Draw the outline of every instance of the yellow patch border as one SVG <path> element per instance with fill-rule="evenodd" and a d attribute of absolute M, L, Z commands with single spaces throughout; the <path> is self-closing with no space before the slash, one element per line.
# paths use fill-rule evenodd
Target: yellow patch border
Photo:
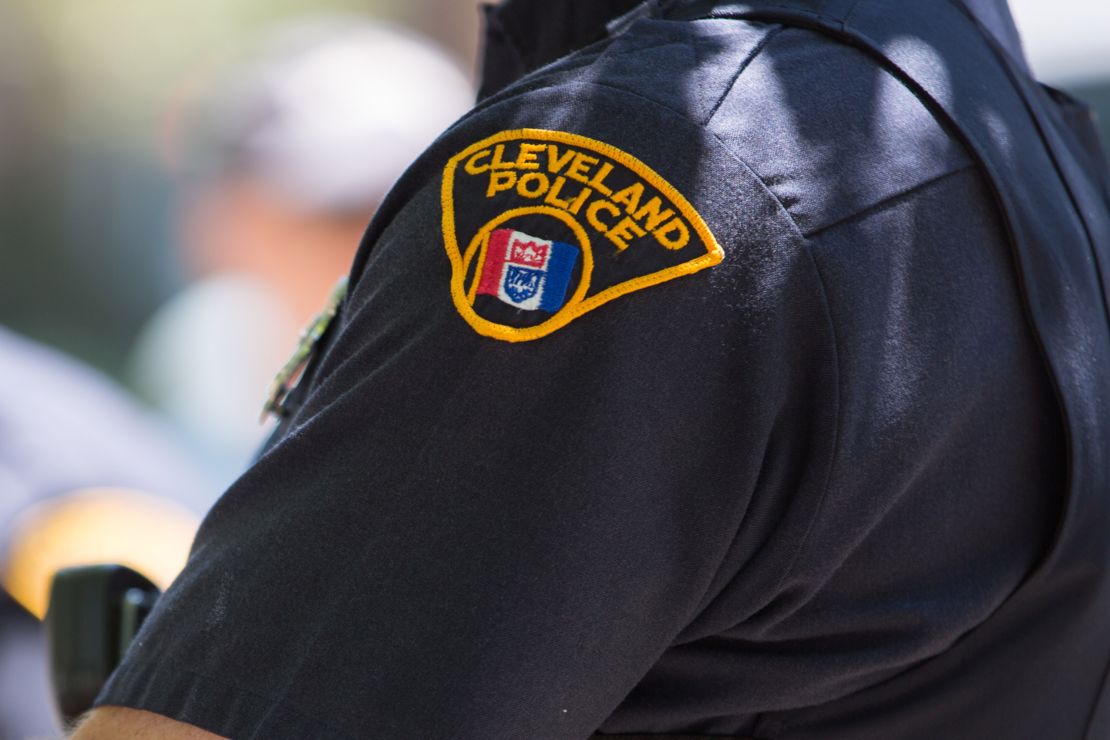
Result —
<path fill-rule="evenodd" d="M 724 256 L 723 250 L 702 218 L 688 201 L 660 175 L 639 160 L 609 144 L 585 136 L 554 130 L 524 128 L 503 131 L 469 146 L 451 158 L 445 168 L 441 187 L 442 225 L 445 248 L 452 267 L 451 292 L 456 309 L 472 328 L 481 335 L 509 342 L 531 341 L 546 336 L 591 310 L 628 293 L 697 272 L 720 263 Z M 484 319 L 473 309 L 474 285 L 469 291 L 464 284 L 467 271 L 476 253 L 484 253 L 491 225 L 525 213 L 543 213 L 562 219 L 564 214 L 557 209 L 541 206 L 514 209 L 506 212 L 485 226 L 469 243 L 465 255 L 460 251 L 456 235 L 453 191 L 458 165 L 478 151 L 496 144 L 517 139 L 531 139 L 581 147 L 592 150 L 622 164 L 658 190 L 689 222 L 708 250 L 690 261 L 611 286 L 585 300 L 594 261 L 589 240 L 582 228 L 571 219 L 565 221 L 583 242 L 583 276 L 575 293 L 567 303 L 547 321 L 531 327 L 511 327 Z"/>

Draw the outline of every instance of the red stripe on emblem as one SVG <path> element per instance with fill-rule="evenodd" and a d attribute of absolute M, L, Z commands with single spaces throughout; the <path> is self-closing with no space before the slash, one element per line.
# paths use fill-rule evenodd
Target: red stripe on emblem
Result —
<path fill-rule="evenodd" d="M 507 251 L 513 231 L 509 229 L 499 229 L 492 232 L 489 237 L 483 265 L 477 292 L 481 294 L 498 295 Z"/>

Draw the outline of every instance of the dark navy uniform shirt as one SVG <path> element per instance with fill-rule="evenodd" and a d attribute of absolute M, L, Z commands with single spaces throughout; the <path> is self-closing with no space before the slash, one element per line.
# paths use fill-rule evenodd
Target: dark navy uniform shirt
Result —
<path fill-rule="evenodd" d="M 815 30 L 750 19 L 641 17 L 601 29 L 629 3 L 511 4 L 490 12 L 492 47 L 484 100 L 431 147 L 402 179 L 373 221 L 352 271 L 352 290 L 282 434 L 211 511 L 187 568 L 161 603 L 100 701 L 151 710 L 236 738 L 584 738 L 595 732 L 833 738 L 841 701 L 917 671 L 992 618 L 1043 557 L 1058 526 L 1065 483 L 1065 441 L 1056 397 L 1025 311 L 1005 226 L 981 166 L 915 90 L 863 52 Z M 905 737 L 930 737 L 928 714 L 886 704 Z M 1019 717 L 1024 708 L 998 705 L 984 714 Z M 995 41 L 1017 49 L 1008 23 Z M 798 722 L 817 706 L 825 725 Z M 972 670 L 945 675 L 957 687 Z"/>

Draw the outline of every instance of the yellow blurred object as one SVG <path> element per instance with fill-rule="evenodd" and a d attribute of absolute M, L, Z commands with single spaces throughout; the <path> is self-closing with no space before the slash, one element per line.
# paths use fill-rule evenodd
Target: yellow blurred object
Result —
<path fill-rule="evenodd" d="M 192 513 L 177 504 L 142 492 L 120 489 L 98 488 L 79 490 L 32 507 L 17 519 L 10 550 L 4 560 L 2 584 L 18 602 L 40 619 L 45 615 L 51 578 L 56 571 L 67 567 L 105 563 L 118 563 L 137 570 L 164 590 L 184 566 L 199 521 Z"/>

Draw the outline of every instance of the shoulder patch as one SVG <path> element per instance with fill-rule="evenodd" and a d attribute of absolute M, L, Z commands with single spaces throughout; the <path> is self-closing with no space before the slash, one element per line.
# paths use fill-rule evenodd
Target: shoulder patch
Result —
<path fill-rule="evenodd" d="M 571 133 L 534 129 L 502 131 L 457 153 L 446 165 L 442 183 L 443 237 L 452 268 L 451 292 L 456 309 L 479 334 L 506 341 L 527 341 L 546 336 L 585 313 L 620 296 L 716 265 L 724 253 L 702 218 L 676 189 L 643 162 L 608 144 Z"/>

